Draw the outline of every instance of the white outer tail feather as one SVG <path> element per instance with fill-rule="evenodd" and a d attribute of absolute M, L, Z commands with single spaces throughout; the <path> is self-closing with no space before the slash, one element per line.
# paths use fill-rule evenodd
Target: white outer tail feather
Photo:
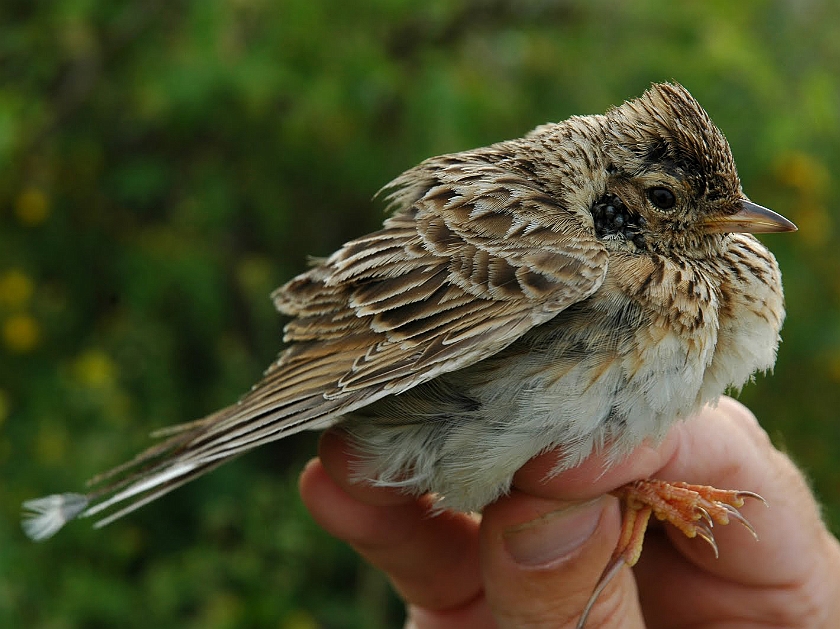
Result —
<path fill-rule="evenodd" d="M 42 541 L 48 539 L 64 526 L 68 521 L 80 516 L 89 504 L 88 499 L 85 495 L 74 493 L 65 493 L 63 494 L 56 494 L 24 502 L 24 518 L 22 522 L 22 527 L 26 535 L 34 541 Z"/>
<path fill-rule="evenodd" d="M 22 527 L 25 534 L 34 541 L 44 541 L 56 533 L 69 521 L 81 517 L 89 517 L 123 501 L 161 486 L 171 481 L 187 475 L 199 466 L 197 462 L 183 463 L 173 465 L 147 478 L 139 480 L 106 500 L 90 506 L 91 499 L 86 495 L 75 493 L 55 494 L 27 501 L 23 504 L 24 512 Z M 98 528 L 141 506 L 160 495 L 156 493 L 151 496 L 133 503 L 124 509 L 97 522 L 94 527 Z"/>

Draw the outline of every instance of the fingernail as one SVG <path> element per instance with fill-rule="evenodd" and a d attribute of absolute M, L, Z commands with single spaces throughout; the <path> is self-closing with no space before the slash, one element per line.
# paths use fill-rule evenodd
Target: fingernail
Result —
<path fill-rule="evenodd" d="M 507 549 L 513 559 L 520 565 L 529 566 L 543 565 L 573 554 L 594 532 L 599 522 L 606 503 L 602 497 L 592 501 L 564 507 L 541 516 L 534 520 L 508 529 L 503 535 Z"/>

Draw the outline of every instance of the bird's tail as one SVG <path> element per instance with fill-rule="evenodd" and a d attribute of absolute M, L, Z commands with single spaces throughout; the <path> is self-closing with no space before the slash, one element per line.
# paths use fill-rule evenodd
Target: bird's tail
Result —
<path fill-rule="evenodd" d="M 103 526 L 249 450 L 305 430 L 322 430 L 333 424 L 343 414 L 399 391 L 394 388 L 367 386 L 344 392 L 340 395 L 328 395 L 323 392 L 335 390 L 342 375 L 351 372 L 359 357 L 354 352 L 340 351 L 328 344 L 319 344 L 294 352 L 289 348 L 266 373 L 264 379 L 237 403 L 196 421 L 160 430 L 152 435 L 162 439 L 126 463 L 89 481 L 90 492 L 57 494 L 24 502 L 23 531 L 34 540 L 42 540 L 51 536 L 70 520 L 97 515 L 96 527 Z"/>
<path fill-rule="evenodd" d="M 26 501 L 23 505 L 24 512 L 22 526 L 26 535 L 37 542 L 49 538 L 72 519 L 100 515 L 117 505 L 130 501 L 121 508 L 106 515 L 94 524 L 99 528 L 138 508 L 230 459 L 229 456 L 197 459 L 181 455 L 186 453 L 188 444 L 193 441 L 220 415 L 230 409 L 225 409 L 201 420 L 164 429 L 152 435 L 166 438 L 162 441 L 148 448 L 129 461 L 91 479 L 88 483 L 89 493 L 61 493 Z"/>

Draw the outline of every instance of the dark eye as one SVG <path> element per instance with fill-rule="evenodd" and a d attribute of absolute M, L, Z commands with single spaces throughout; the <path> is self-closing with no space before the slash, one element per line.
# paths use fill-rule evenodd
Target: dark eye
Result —
<path fill-rule="evenodd" d="M 669 189 L 662 187 L 655 187 L 648 189 L 647 194 L 650 201 L 657 207 L 661 209 L 669 209 L 675 206 L 676 200 L 674 193 Z"/>

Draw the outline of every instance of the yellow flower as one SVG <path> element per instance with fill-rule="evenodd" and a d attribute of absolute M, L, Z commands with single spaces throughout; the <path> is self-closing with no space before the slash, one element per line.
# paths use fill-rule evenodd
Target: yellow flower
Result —
<path fill-rule="evenodd" d="M 33 284 L 29 277 L 21 271 L 17 269 L 12 269 L 0 276 L 0 303 L 13 308 L 19 308 L 25 305 L 31 297 L 33 292 Z"/>
<path fill-rule="evenodd" d="M 47 219 L 50 209 L 49 199 L 43 191 L 35 188 L 26 188 L 17 196 L 15 207 L 15 212 L 18 219 L 21 223 L 30 226 L 41 224 Z"/>
<path fill-rule="evenodd" d="M 797 190 L 802 194 L 809 194 L 820 196 L 826 191 L 830 182 L 830 175 L 827 167 L 816 158 L 804 152 L 792 151 L 782 156 L 776 165 L 777 177 L 785 184 Z"/>
<path fill-rule="evenodd" d="M 831 239 L 833 227 L 831 217 L 824 205 L 803 200 L 797 207 L 795 217 L 796 223 L 800 231 L 800 236 L 810 245 L 817 246 L 827 244 Z"/>
<path fill-rule="evenodd" d="M 37 321 L 31 316 L 27 314 L 17 314 L 9 317 L 3 322 L 2 331 L 2 338 L 5 345 L 9 350 L 18 353 L 25 353 L 31 351 L 39 344 L 41 337 L 41 328 Z"/>
<path fill-rule="evenodd" d="M 96 349 L 88 349 L 75 359 L 72 369 L 74 377 L 80 384 L 92 388 L 106 388 L 114 383 L 116 369 L 113 360 L 103 351 Z"/>

